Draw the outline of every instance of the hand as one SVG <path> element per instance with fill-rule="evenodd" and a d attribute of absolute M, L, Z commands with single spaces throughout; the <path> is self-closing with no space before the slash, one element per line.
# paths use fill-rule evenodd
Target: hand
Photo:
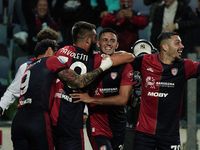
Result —
<path fill-rule="evenodd" d="M 108 14 L 108 11 L 102 11 L 100 14 L 100 18 L 102 18 Z"/>
<path fill-rule="evenodd" d="M 175 30 L 176 28 L 175 24 L 170 24 L 166 26 L 163 30 L 164 31 L 171 31 L 171 32 Z"/>
<path fill-rule="evenodd" d="M 128 19 L 131 19 L 133 14 L 132 15 L 132 10 L 130 9 L 125 9 L 124 12 L 124 17 Z"/>
<path fill-rule="evenodd" d="M 86 122 L 88 118 L 88 116 L 84 114 L 83 117 L 83 124 L 86 124 Z"/>
<path fill-rule="evenodd" d="M 122 8 L 117 14 L 117 19 L 120 20 L 124 18 L 124 10 Z"/>
<path fill-rule="evenodd" d="M 86 93 L 73 93 L 75 94 L 71 94 L 69 95 L 73 98 L 79 98 L 79 100 L 75 101 L 74 102 L 74 103 L 83 102 L 88 103 L 92 103 L 93 102 L 93 98 L 91 97 Z M 75 89 L 74 91 L 76 92 Z"/>
<path fill-rule="evenodd" d="M 100 68 L 104 71 L 110 68 L 110 66 L 111 68 L 113 64 L 112 60 L 111 60 L 109 55 L 103 55 L 103 57 L 101 63 Z"/>

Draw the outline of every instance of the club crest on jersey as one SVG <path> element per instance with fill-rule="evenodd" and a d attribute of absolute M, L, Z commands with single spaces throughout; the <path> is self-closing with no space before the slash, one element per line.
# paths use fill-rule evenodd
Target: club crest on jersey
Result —
<path fill-rule="evenodd" d="M 178 68 L 173 68 L 172 70 L 171 68 L 171 73 L 175 76 L 176 76 L 178 72 Z"/>
<path fill-rule="evenodd" d="M 116 79 L 117 75 L 117 72 L 112 72 L 111 75 L 111 77 L 113 80 Z"/>
<path fill-rule="evenodd" d="M 133 78 L 133 70 L 132 70 L 127 74 L 128 78 Z"/>

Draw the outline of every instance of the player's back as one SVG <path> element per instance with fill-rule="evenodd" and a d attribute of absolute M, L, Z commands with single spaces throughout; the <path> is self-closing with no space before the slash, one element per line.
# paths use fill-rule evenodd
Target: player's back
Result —
<path fill-rule="evenodd" d="M 56 93 L 54 97 L 54 103 L 51 112 L 51 116 L 53 121 L 53 125 L 66 125 L 73 128 L 82 128 L 83 126 L 83 107 L 84 107 L 83 103 L 72 103 L 77 99 L 73 99 L 68 95 L 72 93 L 73 93 L 73 89 L 72 89 L 66 85 L 65 85 L 57 80 L 56 85 Z M 56 55 L 62 58 L 62 60 L 65 60 L 65 64 L 71 69 L 75 71 L 79 74 L 83 74 L 93 70 L 100 66 L 101 60 L 102 58 L 100 54 L 94 55 L 79 47 L 71 46 L 65 46 L 58 51 Z M 87 88 L 87 87 L 83 89 L 81 90 L 86 90 Z"/>
<path fill-rule="evenodd" d="M 50 95 L 54 77 L 54 72 L 57 70 L 54 68 L 58 68 L 60 67 L 55 67 L 56 65 L 55 59 L 58 59 L 56 58 L 44 57 L 46 58 L 38 59 L 29 64 L 22 79 L 21 90 L 21 91 L 18 108 L 23 107 L 24 109 L 43 110 L 48 111 Z M 55 64 L 51 66 L 52 62 L 54 62 Z M 64 64 L 62 67 L 65 66 Z"/>

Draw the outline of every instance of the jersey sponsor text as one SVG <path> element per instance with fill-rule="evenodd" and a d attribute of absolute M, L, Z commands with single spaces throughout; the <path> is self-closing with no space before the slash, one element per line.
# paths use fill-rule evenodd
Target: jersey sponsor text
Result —
<path fill-rule="evenodd" d="M 148 94 L 148 96 L 159 97 L 167 97 L 168 93 L 164 93 L 154 92 L 148 92 L 147 96 Z"/>
<path fill-rule="evenodd" d="M 62 98 L 70 102 L 72 102 L 72 98 L 67 95 L 59 93 L 55 93 L 55 97 L 54 95 L 55 99 L 57 97 L 58 98 Z"/>

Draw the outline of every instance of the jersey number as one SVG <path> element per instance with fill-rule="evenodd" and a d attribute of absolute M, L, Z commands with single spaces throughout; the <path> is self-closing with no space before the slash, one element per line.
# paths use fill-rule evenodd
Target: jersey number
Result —
<path fill-rule="evenodd" d="M 78 61 L 76 62 L 75 62 L 71 64 L 70 69 L 74 70 L 76 67 L 79 67 L 81 70 L 80 76 L 81 75 L 87 72 L 87 68 L 85 64 L 79 61 Z"/>
<path fill-rule="evenodd" d="M 31 73 L 29 69 L 25 74 L 23 79 L 23 83 L 21 85 L 21 95 L 25 94 L 27 91 L 29 83 L 29 81 Z"/>
<path fill-rule="evenodd" d="M 180 145 L 171 145 L 171 149 L 174 150 L 180 150 Z"/>

